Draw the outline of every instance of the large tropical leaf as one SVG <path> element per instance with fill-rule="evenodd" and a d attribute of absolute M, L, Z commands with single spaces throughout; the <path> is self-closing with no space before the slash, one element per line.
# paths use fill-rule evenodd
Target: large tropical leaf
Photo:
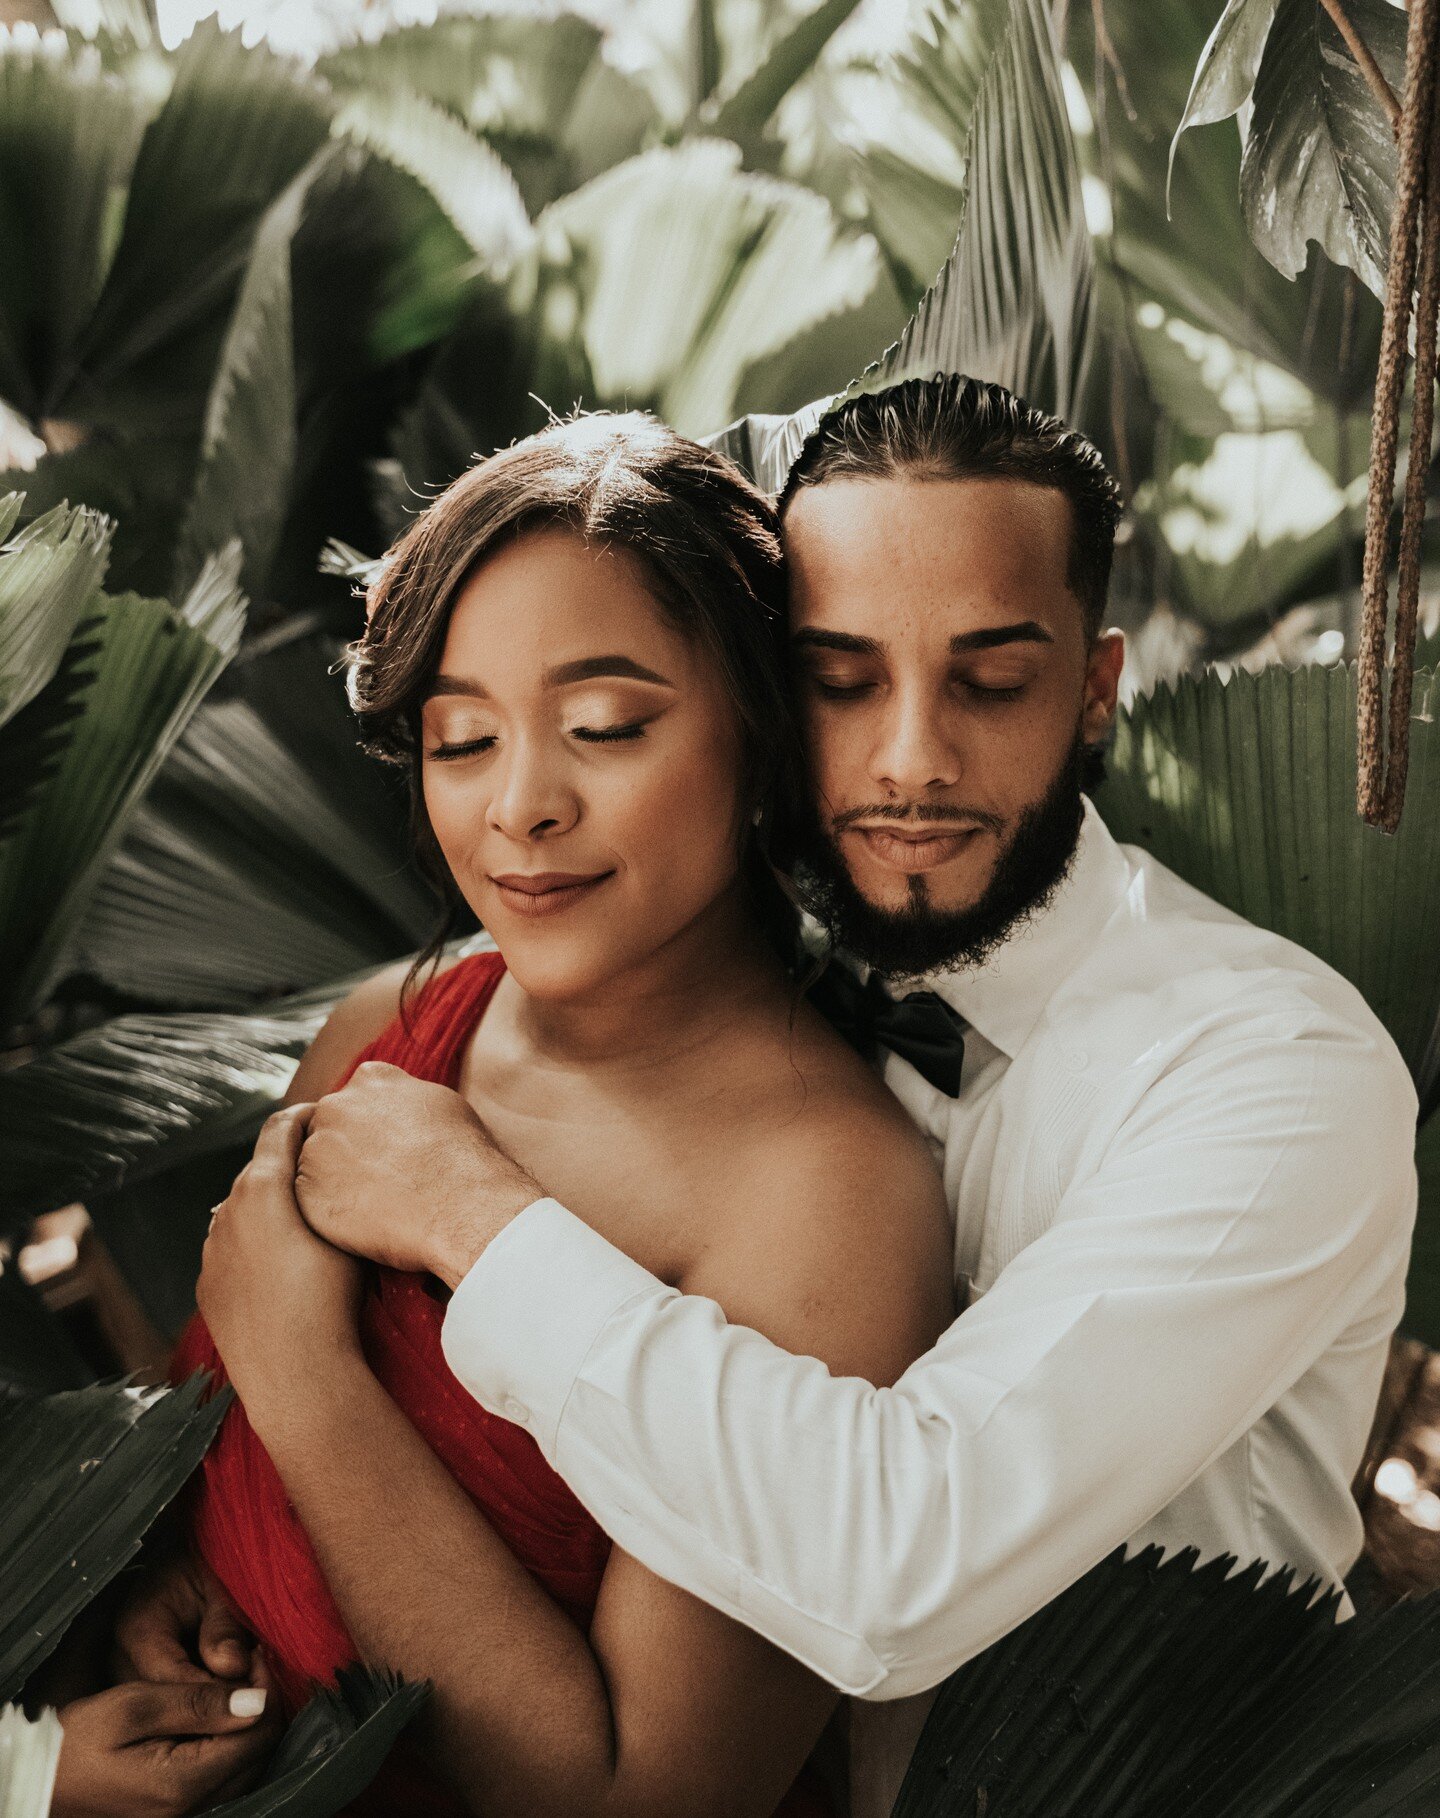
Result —
<path fill-rule="evenodd" d="M 703 129 L 748 149 L 756 145 L 783 100 L 813 68 L 830 40 L 855 11 L 860 0 L 822 0 L 792 22 L 744 74 L 725 84 L 706 87 L 696 123 Z"/>
<path fill-rule="evenodd" d="M 1383 298 L 1398 154 L 1389 122 L 1328 13 L 1308 0 L 1280 0 L 1256 79 L 1241 180 L 1242 205 L 1251 236 L 1268 259 L 1289 278 L 1305 268 L 1309 240 L 1317 241 L 1333 262 L 1352 267 L 1375 294 Z M 1346 10 L 1397 94 L 1404 90 L 1406 13 L 1384 0 L 1346 0 Z"/>
<path fill-rule="evenodd" d="M 79 340 L 73 403 L 64 414 L 132 429 L 137 421 L 200 415 L 226 317 L 247 264 L 256 227 L 267 208 L 324 144 L 330 132 L 330 105 L 321 85 L 261 45 L 247 47 L 206 20 L 177 52 L 173 85 L 162 109 L 145 131 L 132 171 L 121 236 L 90 322 Z"/>
<path fill-rule="evenodd" d="M 313 637 L 234 665 L 224 681 L 227 698 L 210 700 L 198 711 L 131 821 L 125 840 L 104 873 L 76 938 L 73 964 L 128 995 L 161 1007 L 234 1008 L 333 979 L 419 947 L 439 913 L 433 895 L 410 863 L 405 805 L 394 787 L 399 776 L 360 752 L 342 681 L 328 670 L 335 646 Z"/>
<path fill-rule="evenodd" d="M 745 370 L 820 322 L 862 304 L 879 280 L 878 252 L 869 236 L 846 231 L 823 200 L 793 184 L 741 171 L 739 149 L 716 139 L 644 153 L 548 208 L 536 226 L 542 242 L 568 245 L 579 323 L 598 401 L 656 408 L 676 429 L 688 434 L 711 430 L 730 414 Z"/>
<path fill-rule="evenodd" d="M 7 969 L 0 991 L 0 1024 L 18 1021 L 44 999 L 64 963 L 64 951 L 102 867 L 120 839 L 125 820 L 193 711 L 238 645 L 243 613 L 231 558 L 208 566 L 180 608 L 131 595 L 105 600 L 96 632 L 99 648 L 62 756 L 0 848 L 0 920 L 7 946 Z"/>
<path fill-rule="evenodd" d="M 44 1711 L 33 1721 L 17 1705 L 0 1706 L 0 1818 L 47 1818 L 62 1739 L 61 1725 L 53 1709 Z"/>
<path fill-rule="evenodd" d="M 205 1818 L 327 1818 L 355 1799 L 372 1780 L 400 1734 L 426 1700 L 429 1682 L 405 1683 L 391 1673 L 356 1667 L 340 1670 L 335 1688 L 321 1690 L 297 1715 L 282 1740 L 260 1786 L 236 1800 L 209 1808 Z"/>
<path fill-rule="evenodd" d="M 1193 1547 L 1164 1559 L 1154 1546 L 1127 1561 L 1122 1547 L 1022 1625 L 956 1671 L 940 1689 L 895 1805 L 895 1818 L 940 1818 L 983 1812 L 987 1818 L 1158 1818 L 1420 1818 L 1440 1796 L 1440 1736 L 1433 1720 L 1440 1689 L 1440 1595 L 1337 1623 L 1338 1591 L 1314 1599 L 1316 1581 L 1297 1588 L 1288 1567 L 1260 1581 L 1263 1561 L 1227 1576 L 1237 1562 L 1230 1555 L 1197 1566 Z"/>
<path fill-rule="evenodd" d="M 377 38 L 344 47 L 320 60 L 319 71 L 340 90 L 376 94 L 400 89 L 429 98 L 490 142 L 516 177 L 530 214 L 635 152 L 655 119 L 655 108 L 645 89 L 613 68 L 605 59 L 602 33 L 592 21 L 562 8 L 537 16 L 534 9 L 504 5 L 481 13 L 451 12 L 425 24 L 400 27 Z"/>
<path fill-rule="evenodd" d="M 266 576 L 288 505 L 297 447 L 297 402 L 292 322 L 291 249 L 313 184 L 337 148 L 331 144 L 317 152 L 262 216 L 210 387 L 196 473 L 177 540 L 171 589 L 176 595 L 187 593 L 208 560 L 237 539 L 242 550 L 241 583 L 254 593 Z"/>
<path fill-rule="evenodd" d="M 0 246 L 0 395 L 33 422 L 55 414 L 70 351 L 100 292 L 115 244 L 117 216 L 148 112 L 144 95 L 105 70 L 98 50 L 53 38 L 42 41 L 8 36 L 0 44 Z"/>
<path fill-rule="evenodd" d="M 1304 945 L 1354 983 L 1390 1031 L 1413 1073 L 1425 1112 L 1440 1090 L 1440 726 L 1432 716 L 1439 701 L 1433 671 L 1417 675 L 1406 817 L 1397 836 L 1364 826 L 1354 814 L 1356 697 L 1353 667 L 1311 667 L 1188 679 L 1140 700 L 1121 717 L 1097 804 L 1116 836 L 1144 847 L 1198 888 L 1253 922 Z"/>
<path fill-rule="evenodd" d="M 43 1211 L 143 1178 L 158 1167 L 201 1156 L 251 1137 L 287 1087 L 296 1065 L 336 1001 L 357 980 L 349 978 L 246 1015 L 122 1016 L 54 1046 L 29 1063 L 0 1074 L 0 1099 L 7 1136 L 7 1165 L 0 1189 L 0 1229 L 14 1230 Z"/>
<path fill-rule="evenodd" d="M 140 1391 L 113 1383 L 45 1397 L 12 1396 L 0 1400 L 0 1451 L 7 1465 L 0 1482 L 0 1698 L 11 1697 L 60 1640 L 71 1621 L 135 1554 L 146 1529 L 179 1489 L 207 1448 L 229 1401 L 228 1389 L 202 1406 L 203 1374 L 175 1391 Z"/>
<path fill-rule="evenodd" d="M 105 575 L 112 527 L 100 514 L 82 508 L 55 507 L 10 537 L 24 501 L 24 494 L 0 496 L 0 723 L 10 718 L 37 696 L 57 670 L 85 609 L 91 605 Z"/>
<path fill-rule="evenodd" d="M 1061 86 L 1058 57 L 1047 13 L 1038 0 L 980 0 L 966 33 L 960 70 L 946 91 L 958 108 L 965 83 L 973 84 L 974 97 L 965 157 L 964 210 L 951 256 L 898 340 L 841 395 L 878 391 L 909 378 L 956 371 L 1006 384 L 1037 405 L 1069 416 L 1083 386 L 1090 346 L 1092 257 L 1081 197 L 1080 176 Z M 807 436 L 842 397 L 820 400 L 787 418 L 751 417 L 707 439 L 742 464 L 765 490 L 779 493 Z M 945 0 L 932 29 L 943 35 L 952 9 Z"/>

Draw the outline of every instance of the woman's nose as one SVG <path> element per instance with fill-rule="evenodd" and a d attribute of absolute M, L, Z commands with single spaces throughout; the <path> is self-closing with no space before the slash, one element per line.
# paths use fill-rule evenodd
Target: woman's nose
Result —
<path fill-rule="evenodd" d="M 495 788 L 489 803 L 487 821 L 491 829 L 517 841 L 551 837 L 572 827 L 579 815 L 579 801 L 555 764 L 548 762 L 542 750 L 518 740 L 507 753 L 502 753 L 494 776 Z"/>

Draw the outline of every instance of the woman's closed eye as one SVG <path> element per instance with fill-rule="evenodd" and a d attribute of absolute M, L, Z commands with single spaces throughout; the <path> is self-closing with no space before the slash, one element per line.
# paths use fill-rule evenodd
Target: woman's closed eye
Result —
<path fill-rule="evenodd" d="M 569 736 L 583 743 L 591 744 L 635 741 L 644 736 L 646 722 L 632 722 L 626 724 L 607 727 L 578 726 L 569 729 Z M 496 735 L 484 735 L 462 741 L 436 743 L 426 754 L 431 760 L 444 761 L 482 754 L 494 748 L 498 741 Z"/>

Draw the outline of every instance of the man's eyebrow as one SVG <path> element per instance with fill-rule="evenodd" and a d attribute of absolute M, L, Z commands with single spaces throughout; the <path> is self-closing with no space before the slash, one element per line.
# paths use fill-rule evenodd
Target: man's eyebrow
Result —
<path fill-rule="evenodd" d="M 877 656 L 883 653 L 882 643 L 877 639 L 846 633 L 815 628 L 806 628 L 796 632 L 792 639 L 792 648 L 818 648 L 865 655 Z"/>
<path fill-rule="evenodd" d="M 549 668 L 542 677 L 545 686 L 559 686 L 606 677 L 619 677 L 647 682 L 673 688 L 674 684 L 657 672 L 624 655 L 616 653 L 578 659 Z M 447 695 L 459 695 L 488 700 L 488 691 L 478 682 L 472 679 L 440 673 L 433 677 L 424 698 Z"/>
<path fill-rule="evenodd" d="M 1017 642 L 1054 643 L 1053 635 L 1036 621 L 1028 620 L 1001 626 L 978 629 L 968 633 L 958 634 L 950 640 L 950 653 L 956 655 L 979 650 L 986 650 Z"/>

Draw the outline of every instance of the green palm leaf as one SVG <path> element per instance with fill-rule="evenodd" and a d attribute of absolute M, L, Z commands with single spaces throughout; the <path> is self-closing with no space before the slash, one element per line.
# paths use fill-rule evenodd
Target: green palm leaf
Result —
<path fill-rule="evenodd" d="M 320 1691 L 298 1714 L 279 1745 L 260 1786 L 241 1798 L 208 1809 L 206 1818 L 326 1818 L 357 1797 L 374 1777 L 397 1738 L 425 1701 L 429 1682 L 407 1683 L 390 1673 L 357 1667 L 339 1671 L 335 1688 Z"/>
<path fill-rule="evenodd" d="M 0 849 L 0 928 L 5 929 L 9 969 L 0 992 L 0 1023 L 15 1023 L 45 998 L 64 962 L 64 951 L 102 867 L 120 838 L 125 820 L 198 703 L 238 645 L 244 606 L 234 583 L 235 551 L 225 562 L 209 565 L 179 609 L 133 595 L 104 600 L 96 635 L 100 647 L 64 754 Z"/>
<path fill-rule="evenodd" d="M 824 320 L 862 305 L 881 276 L 877 249 L 869 236 L 848 233 L 823 199 L 793 184 L 741 171 L 739 148 L 717 140 L 699 140 L 674 148 L 658 148 L 629 161 L 545 210 L 536 229 L 544 244 L 568 244 L 580 330 L 598 398 L 654 408 L 683 434 L 709 430 L 732 410 L 745 370 Z"/>
<path fill-rule="evenodd" d="M 198 711 L 139 808 L 98 885 L 76 938 L 74 964 L 130 996 L 168 1007 L 236 1008 L 351 973 L 420 946 L 438 917 L 436 900 L 410 864 L 403 806 L 390 786 L 394 775 L 360 752 L 341 681 L 325 669 L 332 646 L 311 640 L 233 667 L 225 682 L 231 698 L 209 701 Z"/>
<path fill-rule="evenodd" d="M 0 1698 L 11 1697 L 60 1640 L 72 1620 L 135 1554 L 145 1530 L 181 1487 L 206 1449 L 230 1400 L 228 1391 L 201 1405 L 206 1378 L 198 1376 L 174 1391 L 140 1391 L 113 1383 L 40 1398 L 15 1396 L 0 1400 L 0 1451 L 7 1465 L 0 1487 Z"/>
<path fill-rule="evenodd" d="M 1061 89 L 1059 61 L 1047 13 L 1039 0 L 984 0 L 976 9 L 947 92 L 956 108 L 965 82 L 974 83 L 974 99 L 965 154 L 964 210 L 952 254 L 899 339 L 837 398 L 819 400 L 787 418 L 752 417 L 706 439 L 746 467 L 754 481 L 773 494 L 780 492 L 807 436 L 843 398 L 938 372 L 961 372 L 1004 383 L 1034 403 L 1064 416 L 1072 414 L 1084 383 L 1091 336 L 1091 248 L 1082 205 L 1079 170 Z M 935 31 L 948 31 L 950 0 L 935 14 Z"/>
<path fill-rule="evenodd" d="M 7 1132 L 7 1168 L 0 1194 L 0 1229 L 15 1230 L 36 1213 L 104 1192 L 167 1166 L 251 1137 L 282 1095 L 301 1057 L 340 996 L 358 980 L 349 978 L 248 1014 L 127 1015 L 50 1048 L 37 1059 L 0 1075 L 0 1100 Z"/>
<path fill-rule="evenodd" d="M 1440 726 L 1433 721 L 1435 675 L 1418 675 L 1405 823 L 1393 838 L 1363 825 L 1355 815 L 1355 681 L 1353 669 L 1336 666 L 1192 677 L 1136 702 L 1120 719 L 1097 804 L 1116 837 L 1144 847 L 1202 891 L 1256 924 L 1295 940 L 1352 981 L 1387 1027 L 1410 1067 L 1425 1111 L 1435 1103 L 1440 1074 Z"/>
<path fill-rule="evenodd" d="M 0 1709 L 0 1818 L 47 1818 L 62 1739 L 61 1725 L 53 1710 L 45 1710 L 32 1722 L 18 1706 L 7 1705 Z"/>
<path fill-rule="evenodd" d="M 55 673 L 86 608 L 91 605 L 104 577 L 113 527 L 100 514 L 83 508 L 55 507 L 10 537 L 24 502 L 23 493 L 0 497 L 0 723 L 9 718 L 33 700 Z"/>
<path fill-rule="evenodd" d="M 743 76 L 714 90 L 706 87 L 696 123 L 701 129 L 748 149 L 757 144 L 784 97 L 811 71 L 830 40 L 856 9 L 860 0 L 821 0 L 793 22 Z"/>
<path fill-rule="evenodd" d="M 208 559 L 238 538 L 243 554 L 240 580 L 252 592 L 263 583 L 286 515 L 297 449 L 297 397 L 292 323 L 291 248 L 314 183 L 339 148 L 329 144 L 316 153 L 262 216 L 210 387 L 196 473 L 177 540 L 171 589 L 177 595 L 188 591 Z"/>
<path fill-rule="evenodd" d="M 175 55 L 173 84 L 163 107 L 146 129 L 133 167 L 120 239 L 90 320 L 76 342 L 77 377 L 65 400 L 65 414 L 127 431 L 200 418 L 226 317 L 247 264 L 256 227 L 268 207 L 327 141 L 331 104 L 321 84 L 261 45 L 251 47 L 205 20 Z"/>
<path fill-rule="evenodd" d="M 1262 1561 L 1228 1577 L 1232 1556 L 1197 1565 L 1193 1547 L 1163 1560 L 1154 1546 L 1128 1561 L 1119 1549 L 1032 1618 L 963 1666 L 940 1689 L 896 1803 L 894 1818 L 938 1818 L 985 1812 L 987 1818 L 1360 1818 L 1421 1818 L 1440 1793 L 1440 1742 L 1433 1715 L 1440 1692 L 1440 1595 L 1336 1623 L 1337 1591 L 1311 1601 L 1317 1581 L 1295 1589 L 1289 1567 L 1260 1582 Z"/>
<path fill-rule="evenodd" d="M 100 293 L 115 244 L 118 214 L 149 109 L 141 93 L 107 72 L 94 47 L 7 37 L 0 45 L 0 242 L 7 250 L 0 264 L 0 395 L 34 422 L 55 414 L 65 384 L 69 354 Z"/>

